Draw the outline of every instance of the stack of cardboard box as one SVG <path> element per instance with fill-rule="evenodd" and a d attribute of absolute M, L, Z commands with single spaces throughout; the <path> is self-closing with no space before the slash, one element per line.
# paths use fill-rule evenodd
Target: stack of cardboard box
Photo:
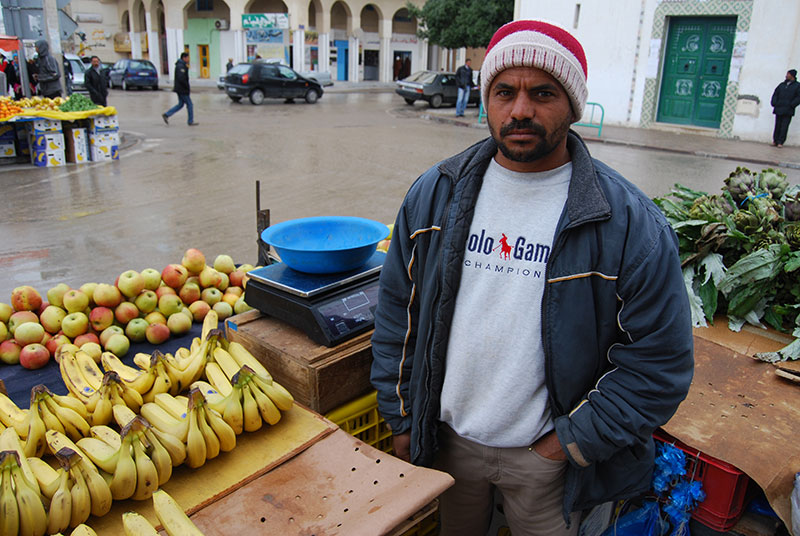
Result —
<path fill-rule="evenodd" d="M 2 123 L 0 126 L 0 158 L 10 158 L 16 156 L 15 139 L 15 130 L 13 124 L 9 123 Z"/>
<path fill-rule="evenodd" d="M 31 130 L 31 156 L 33 164 L 40 167 L 53 167 L 65 165 L 64 138 L 60 120 L 44 119 L 37 119 L 29 123 Z"/>
<path fill-rule="evenodd" d="M 119 132 L 119 123 L 116 115 L 109 116 L 99 115 L 89 119 L 89 139 L 90 157 L 92 161 L 115 160 L 119 159 L 119 145 L 120 141 Z"/>
<path fill-rule="evenodd" d="M 87 129 L 78 127 L 71 123 L 66 123 L 64 127 L 65 146 L 66 158 L 67 162 L 72 163 L 84 163 L 89 161 L 89 150 Z"/>

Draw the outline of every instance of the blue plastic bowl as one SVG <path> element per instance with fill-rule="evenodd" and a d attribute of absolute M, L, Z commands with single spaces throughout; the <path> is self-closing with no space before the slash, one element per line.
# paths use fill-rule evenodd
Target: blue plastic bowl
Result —
<path fill-rule="evenodd" d="M 355 217 L 330 216 L 332 217 L 313 217 L 291 220 L 272 225 L 262 232 L 261 239 L 274 248 L 284 263 L 294 270 L 307 273 L 322 274 L 350 271 L 364 265 L 375 252 L 377 244 L 388 236 L 389 230 L 387 226 L 377 221 Z"/>

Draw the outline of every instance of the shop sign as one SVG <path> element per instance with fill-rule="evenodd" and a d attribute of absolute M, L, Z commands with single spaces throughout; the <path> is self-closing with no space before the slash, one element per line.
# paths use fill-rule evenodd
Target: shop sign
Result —
<path fill-rule="evenodd" d="M 262 13 L 260 14 L 242 14 L 242 27 L 245 29 L 263 29 L 268 28 L 285 29 L 289 29 L 289 18 L 287 13 Z"/>

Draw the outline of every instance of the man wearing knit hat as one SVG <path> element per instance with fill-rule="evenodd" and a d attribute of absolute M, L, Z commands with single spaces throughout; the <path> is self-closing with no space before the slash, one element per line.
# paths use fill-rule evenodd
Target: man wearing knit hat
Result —
<path fill-rule="evenodd" d="M 585 54 L 579 42 L 565 30 L 547 22 L 522 20 L 503 25 L 491 39 L 481 70 L 482 93 L 492 136 L 426 171 L 411 187 L 398 214 L 391 244 L 382 269 L 373 339 L 372 381 L 378 392 L 379 409 L 393 433 L 396 456 L 451 473 L 456 483 L 440 497 L 442 535 L 484 535 L 490 525 L 494 492 L 502 494 L 504 511 L 513 535 L 564 536 L 577 534 L 580 512 L 603 502 L 635 496 L 649 489 L 654 457 L 652 431 L 670 418 L 687 394 L 693 371 L 691 318 L 674 233 L 654 203 L 611 168 L 591 158 L 581 138 L 568 127 L 580 118 L 587 98 Z"/>
<path fill-rule="evenodd" d="M 773 135 L 773 141 L 772 145 L 781 148 L 786 141 L 789 125 L 794 114 L 795 109 L 800 103 L 800 82 L 797 81 L 797 71 L 793 69 L 788 70 L 784 80 L 776 87 L 771 98 L 771 103 L 775 117 L 775 125 Z"/>

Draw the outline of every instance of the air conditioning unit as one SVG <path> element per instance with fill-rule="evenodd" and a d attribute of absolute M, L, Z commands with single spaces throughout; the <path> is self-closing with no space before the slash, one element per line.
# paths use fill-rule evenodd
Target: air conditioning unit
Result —
<path fill-rule="evenodd" d="M 215 20 L 214 25 L 217 30 L 228 30 L 229 28 L 229 24 L 228 20 L 224 19 L 219 19 Z"/>

